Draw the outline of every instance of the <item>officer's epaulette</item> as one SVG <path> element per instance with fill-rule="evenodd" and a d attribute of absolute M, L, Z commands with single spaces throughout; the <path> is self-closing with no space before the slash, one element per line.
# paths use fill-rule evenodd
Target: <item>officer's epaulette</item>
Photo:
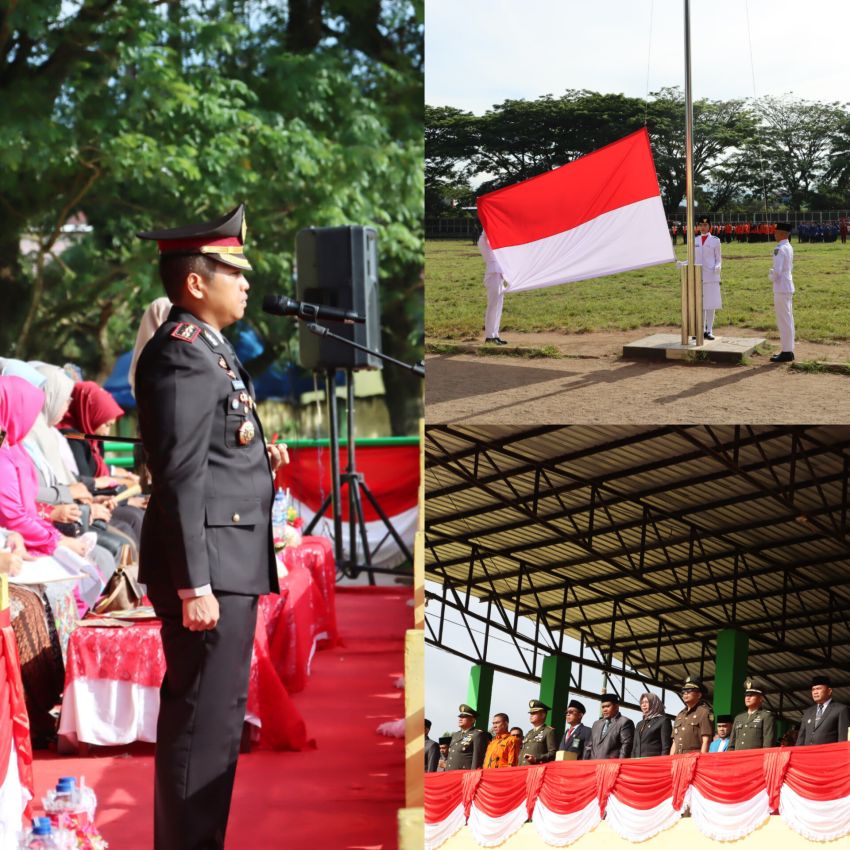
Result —
<path fill-rule="evenodd" d="M 170 336 L 188 343 L 194 343 L 201 332 L 200 327 L 191 323 L 184 322 L 177 324 Z"/>

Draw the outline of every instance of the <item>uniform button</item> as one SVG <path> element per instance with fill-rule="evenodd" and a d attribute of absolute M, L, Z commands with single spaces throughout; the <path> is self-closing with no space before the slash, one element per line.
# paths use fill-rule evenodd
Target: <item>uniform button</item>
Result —
<path fill-rule="evenodd" d="M 240 522 L 240 516 L 238 513 L 234 513 L 232 517 L 232 521 L 236 523 Z"/>

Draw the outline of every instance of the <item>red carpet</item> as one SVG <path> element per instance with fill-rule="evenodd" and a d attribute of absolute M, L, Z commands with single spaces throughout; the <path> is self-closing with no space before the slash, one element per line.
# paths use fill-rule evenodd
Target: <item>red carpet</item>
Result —
<path fill-rule="evenodd" d="M 375 734 L 378 723 L 404 716 L 403 691 L 393 684 L 403 673 L 403 632 L 412 625 L 412 608 L 405 603 L 412 595 L 406 588 L 338 588 L 336 598 L 339 629 L 345 646 L 316 653 L 307 689 L 293 698 L 319 748 L 299 753 L 259 751 L 240 757 L 228 832 L 227 850 L 252 850 L 283 847 L 293 850 L 388 850 L 397 846 L 396 813 L 404 804 L 404 741 Z M 37 753 L 34 767 L 37 799 L 63 775 L 83 775 L 99 796 L 98 826 L 113 850 L 150 850 L 152 843 L 153 747 L 139 744 L 118 751 L 99 750 L 90 758 L 73 758 Z"/>

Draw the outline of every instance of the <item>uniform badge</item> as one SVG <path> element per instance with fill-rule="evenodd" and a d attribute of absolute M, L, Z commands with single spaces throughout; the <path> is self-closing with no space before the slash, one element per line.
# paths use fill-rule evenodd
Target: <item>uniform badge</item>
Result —
<path fill-rule="evenodd" d="M 190 323 L 179 323 L 172 332 L 171 335 L 173 337 L 189 343 L 193 343 L 201 332 L 199 327 Z"/>
<path fill-rule="evenodd" d="M 244 421 L 239 427 L 237 431 L 237 437 L 240 445 L 244 446 L 251 443 L 255 436 L 255 429 L 253 424 L 249 421 Z"/>

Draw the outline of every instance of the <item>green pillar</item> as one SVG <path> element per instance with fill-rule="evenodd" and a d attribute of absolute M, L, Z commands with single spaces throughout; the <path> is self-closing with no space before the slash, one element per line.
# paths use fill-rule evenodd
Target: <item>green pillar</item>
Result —
<path fill-rule="evenodd" d="M 746 633 L 733 629 L 725 629 L 718 633 L 715 666 L 714 713 L 736 715 L 744 711 L 744 682 L 747 676 L 749 638 Z"/>
<path fill-rule="evenodd" d="M 552 707 L 547 716 L 547 722 L 555 728 L 558 734 L 559 738 L 563 736 L 565 728 L 565 713 L 569 698 L 571 661 L 568 657 L 556 654 L 546 657 L 543 662 L 540 691 L 540 700 Z"/>
<path fill-rule="evenodd" d="M 490 709 L 494 669 L 490 664 L 482 663 L 471 668 L 468 688 L 467 703 L 477 711 L 478 715 L 475 726 L 485 731 L 489 731 Z"/>

